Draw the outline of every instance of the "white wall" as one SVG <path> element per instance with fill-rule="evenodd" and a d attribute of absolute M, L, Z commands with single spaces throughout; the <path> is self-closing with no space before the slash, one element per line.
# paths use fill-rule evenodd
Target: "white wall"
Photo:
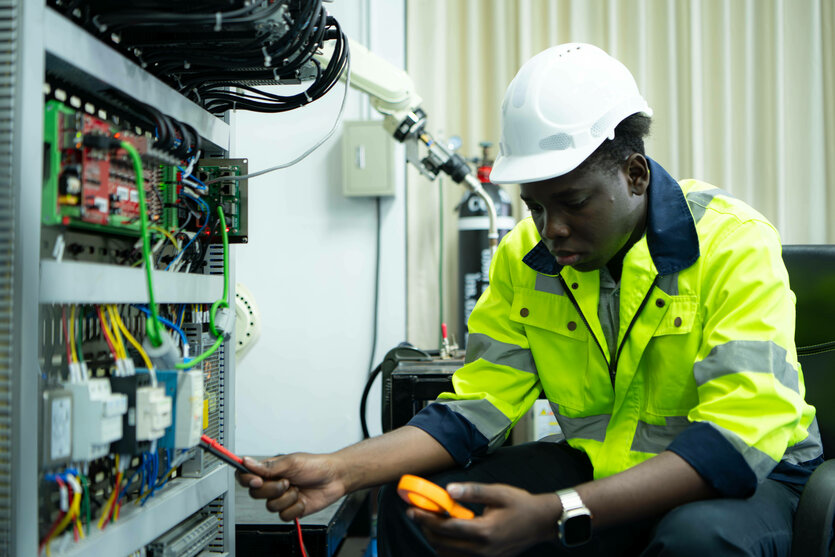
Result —
<path fill-rule="evenodd" d="M 298 165 L 250 180 L 249 215 L 249 244 L 237 248 L 236 278 L 253 292 L 262 317 L 262 337 L 237 365 L 236 402 L 237 410 L 236 451 L 242 454 L 261 455 L 295 451 L 320 452 L 334 450 L 360 439 L 359 403 L 371 359 L 376 229 L 375 198 L 347 198 L 342 195 L 341 125 L 332 138 Z M 339 109 L 345 85 L 339 84 L 324 98 L 304 108 L 277 116 L 242 112 L 233 115 L 233 156 L 249 158 L 250 173 L 294 158 L 328 132 Z M 379 329 L 375 365 L 388 349 L 405 339 L 405 173 L 403 151 L 396 148 L 396 197 L 381 198 L 382 226 Z M 398 67 L 405 64 L 405 0 L 343 0 L 325 5 L 347 34 Z M 366 96 L 351 89 L 348 94 L 343 120 L 374 118 Z M 369 424 L 372 434 L 380 431 L 379 389 L 376 385 L 369 403 Z"/>

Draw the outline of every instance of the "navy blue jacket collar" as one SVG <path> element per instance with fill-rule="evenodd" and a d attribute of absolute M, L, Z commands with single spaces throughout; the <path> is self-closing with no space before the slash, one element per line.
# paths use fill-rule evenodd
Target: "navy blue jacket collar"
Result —
<path fill-rule="evenodd" d="M 690 267 L 700 256 L 698 237 L 694 221 L 681 188 L 665 169 L 647 156 L 650 170 L 650 183 L 648 191 L 648 209 L 646 234 L 649 251 L 653 261 L 660 275 L 668 275 Z M 524 263 L 537 272 L 549 275 L 556 275 L 563 269 L 541 241 L 522 259 Z"/>

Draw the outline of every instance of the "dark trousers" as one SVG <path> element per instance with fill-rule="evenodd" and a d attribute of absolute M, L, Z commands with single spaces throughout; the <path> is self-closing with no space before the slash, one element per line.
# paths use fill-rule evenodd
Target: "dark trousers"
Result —
<path fill-rule="evenodd" d="M 790 557 L 793 517 L 799 495 L 799 489 L 767 479 L 750 499 L 716 499 L 685 504 L 670 511 L 666 515 L 597 532 L 589 544 L 569 550 L 556 543 L 542 544 L 533 547 L 524 553 L 525 557 L 552 556 L 603 556 L 680 557 L 697 556 L 723 557 L 727 556 Z M 592 479 L 592 468 L 585 454 L 562 443 L 530 443 L 525 445 L 501 448 L 491 455 L 477 460 L 467 469 L 454 469 L 427 478 L 442 486 L 454 481 L 468 481 L 509 484 L 534 493 L 544 493 L 574 486 Z M 420 530 L 405 514 L 407 506 L 396 493 L 394 484 L 383 487 L 380 493 L 378 520 L 378 550 L 381 557 L 429 556 L 435 553 L 424 539 Z M 482 508 L 471 506 L 478 515 Z"/>

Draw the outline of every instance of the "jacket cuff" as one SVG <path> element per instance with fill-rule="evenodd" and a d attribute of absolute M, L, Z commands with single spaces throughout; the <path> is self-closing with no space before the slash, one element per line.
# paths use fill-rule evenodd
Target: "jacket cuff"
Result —
<path fill-rule="evenodd" d="M 486 452 L 489 443 L 487 438 L 479 432 L 472 423 L 459 414 L 451 410 L 447 405 L 432 403 L 423 409 L 406 424 L 423 430 L 439 442 L 459 465 L 468 466 L 473 456 Z"/>
<path fill-rule="evenodd" d="M 740 453 L 724 436 L 707 422 L 694 422 L 677 436 L 667 448 L 681 457 L 693 467 L 721 496 L 731 498 L 747 498 L 755 493 L 758 483 L 756 475 Z"/>

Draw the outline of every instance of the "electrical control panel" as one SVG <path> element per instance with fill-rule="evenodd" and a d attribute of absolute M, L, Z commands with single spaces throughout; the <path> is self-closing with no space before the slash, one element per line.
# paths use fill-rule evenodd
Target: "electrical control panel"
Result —
<path fill-rule="evenodd" d="M 235 314 L 220 307 L 233 305 L 235 293 L 229 286 L 235 251 L 248 241 L 248 164 L 245 158 L 228 158 L 233 133 L 223 113 L 230 109 L 282 111 L 305 105 L 327 93 L 347 67 L 347 39 L 319 2 L 233 2 L 222 10 L 192 3 L 51 1 L 26 3 L 26 10 L 0 8 L 8 32 L 0 38 L 10 61 L 0 89 L 0 126 L 12 150 L 0 149 L 10 176 L 8 223 L 0 225 L 11 246 L 14 293 L 7 293 L 15 328 L 4 346 L 13 346 L 11 383 L 0 365 L 0 384 L 14 384 L 11 435 L 0 435 L 0 482 L 37 501 L 11 502 L 0 488 L 0 514 L 12 519 L 0 522 L 0 554 L 70 556 L 232 554 L 234 508 L 231 474 L 222 462 L 197 448 L 202 434 L 234 448 L 233 352 L 227 351 Z M 185 58 L 195 67 L 166 71 L 150 50 L 162 55 L 204 46 L 215 49 L 219 56 Z M 257 98 L 256 85 L 310 81 L 307 94 Z M 214 63 L 238 47 L 248 49 L 233 73 Z M 190 23 L 163 29 L 132 24 L 173 15 Z M 334 42 L 330 64 L 321 68 L 311 58 L 327 41 Z M 184 39 L 180 47 L 140 47 L 134 41 Z M 220 31 L 213 30 L 219 13 L 240 13 L 222 22 Z M 278 72 L 263 61 L 287 59 Z M 100 19 L 127 17 L 126 25 Z M 195 41 L 192 32 L 207 33 L 204 41 Z M 23 55 L 11 48 L 25 44 Z"/>

